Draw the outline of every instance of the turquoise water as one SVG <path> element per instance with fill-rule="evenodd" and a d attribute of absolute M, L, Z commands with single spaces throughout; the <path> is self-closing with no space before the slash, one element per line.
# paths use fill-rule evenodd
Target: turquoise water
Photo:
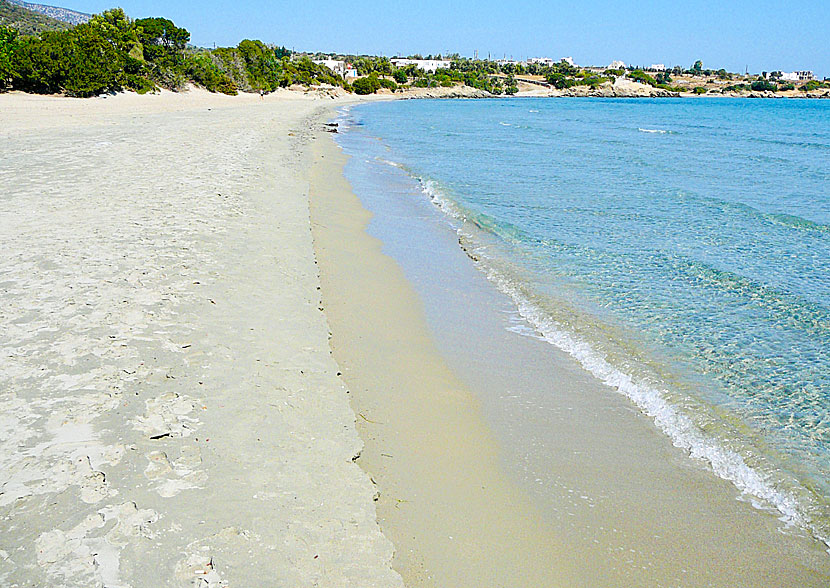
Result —
<path fill-rule="evenodd" d="M 701 99 L 697 100 L 510 99 L 478 101 L 403 101 L 359 106 L 346 113 L 340 142 L 348 152 L 361 154 L 355 165 L 388 165 L 403 171 L 454 222 L 462 242 L 495 285 L 510 296 L 537 334 L 571 355 L 589 371 L 634 402 L 679 446 L 704 462 L 762 508 L 776 509 L 787 522 L 804 526 L 826 542 L 830 536 L 830 102 L 798 100 Z"/>

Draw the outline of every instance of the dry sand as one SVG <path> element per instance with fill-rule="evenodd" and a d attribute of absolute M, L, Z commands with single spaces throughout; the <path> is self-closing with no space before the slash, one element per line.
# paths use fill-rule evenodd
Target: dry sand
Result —
<path fill-rule="evenodd" d="M 136 96 L 130 94 L 87 100 L 0 94 L 0 501 L 0 586 L 293 586 L 401 586 L 401 577 L 390 568 L 393 546 L 378 530 L 372 481 L 352 460 L 362 449 L 347 395 L 328 345 L 328 326 L 320 305 L 307 199 L 307 148 L 315 128 L 329 114 L 331 101 L 291 93 L 231 98 L 193 91 L 185 95 Z"/>

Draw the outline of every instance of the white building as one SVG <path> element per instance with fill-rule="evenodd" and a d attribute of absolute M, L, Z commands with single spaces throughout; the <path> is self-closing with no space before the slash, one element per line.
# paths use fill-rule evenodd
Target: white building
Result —
<path fill-rule="evenodd" d="M 804 70 L 802 71 L 786 72 L 782 72 L 780 79 L 784 81 L 797 82 L 803 82 L 810 81 L 815 79 L 813 72 L 808 70 Z"/>
<path fill-rule="evenodd" d="M 438 69 L 449 69 L 452 62 L 451 60 L 421 60 L 398 58 L 392 58 L 391 63 L 398 68 L 410 65 L 414 65 L 419 69 L 426 72 L 433 73 Z"/>
<path fill-rule="evenodd" d="M 314 64 L 323 65 L 328 68 L 334 73 L 341 76 L 345 76 L 346 70 L 346 62 L 341 60 L 324 59 L 322 60 L 313 60 Z"/>
<path fill-rule="evenodd" d="M 357 78 L 358 74 L 357 69 L 350 63 L 346 63 L 344 73 L 343 75 L 344 79 Z"/>
<path fill-rule="evenodd" d="M 536 58 L 528 58 L 527 63 L 530 64 L 535 64 L 539 65 L 550 66 L 554 65 L 555 61 L 551 58 L 545 57 L 538 57 Z"/>
<path fill-rule="evenodd" d="M 624 62 L 619 60 L 616 60 L 611 62 L 611 64 L 609 64 L 608 69 L 625 69 L 625 66 L 626 67 Z"/>
<path fill-rule="evenodd" d="M 569 57 L 563 57 L 560 61 L 566 63 L 571 66 L 575 66 L 576 65 L 572 57 L 568 56 Z"/>
<path fill-rule="evenodd" d="M 658 64 L 651 64 L 649 68 L 648 67 L 649 71 L 652 71 L 663 72 L 667 69 L 665 65 L 661 63 Z"/>

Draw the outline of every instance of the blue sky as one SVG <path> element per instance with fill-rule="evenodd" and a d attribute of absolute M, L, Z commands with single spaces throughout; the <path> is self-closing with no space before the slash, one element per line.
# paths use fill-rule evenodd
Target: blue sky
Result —
<path fill-rule="evenodd" d="M 611 0 L 531 1 L 457 0 L 324 2 L 316 0 L 271 2 L 264 0 L 203 1 L 123 0 L 37 0 L 87 12 L 98 12 L 118 4 L 132 17 L 164 16 L 190 31 L 195 45 L 235 45 L 246 37 L 301 50 L 316 50 L 346 53 L 397 54 L 455 52 L 471 57 L 476 49 L 480 56 L 546 56 L 557 58 L 572 56 L 579 65 L 606 65 L 616 59 L 635 64 L 689 65 L 700 58 L 706 67 L 743 71 L 813 69 L 817 75 L 830 76 L 830 42 L 826 41 L 830 23 L 830 0 Z"/>

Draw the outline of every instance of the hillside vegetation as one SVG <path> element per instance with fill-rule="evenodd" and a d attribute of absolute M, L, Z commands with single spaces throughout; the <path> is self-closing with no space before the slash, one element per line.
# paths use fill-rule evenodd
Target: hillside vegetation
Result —
<path fill-rule="evenodd" d="M 0 0 L 0 25 L 8 26 L 19 31 L 21 35 L 36 35 L 46 31 L 65 30 L 72 26 L 67 23 L 33 11 L 7 1 L 8 0 Z"/>
<path fill-rule="evenodd" d="M 657 95 L 702 94 L 731 94 L 789 92 L 797 94 L 794 83 L 780 83 L 780 71 L 769 76 L 742 76 L 719 70 L 704 69 L 699 60 L 688 70 L 678 66 L 669 71 L 647 72 L 640 68 L 581 68 L 568 63 L 522 63 L 469 59 L 456 55 L 446 56 L 446 67 L 428 73 L 415 63 L 397 66 L 387 57 L 359 55 L 313 55 L 318 59 L 335 59 L 348 62 L 359 77 L 351 84 L 306 54 L 299 54 L 255 40 L 244 40 L 236 46 L 207 49 L 189 47 L 190 33 L 166 18 L 130 19 L 121 8 L 109 10 L 74 27 L 0 0 L 0 91 L 13 89 L 34 93 L 56 93 L 84 97 L 126 89 L 143 93 L 160 88 L 178 90 L 193 82 L 211 91 L 227 93 L 269 91 L 298 84 L 305 86 L 325 84 L 364 94 L 408 88 L 449 88 L 461 84 L 494 95 L 516 95 L 520 83 L 573 93 L 608 92 L 620 77 L 649 86 L 648 91 Z M 805 94 L 827 88 L 827 83 L 812 81 L 797 87 Z"/>
<path fill-rule="evenodd" d="M 16 28 L 0 26 L 0 89 L 14 89 L 34 93 L 64 93 L 70 96 L 86 97 L 127 88 L 142 93 L 160 87 L 178 91 L 191 81 L 213 91 L 235 94 L 239 91 L 270 91 L 297 83 L 308 85 L 325 83 L 344 86 L 344 81 L 325 67 L 305 58 L 294 60 L 286 49 L 268 46 L 259 41 L 244 40 L 238 46 L 211 50 L 187 48 L 191 33 L 165 18 L 131 19 L 119 8 L 94 16 L 87 22 L 66 30 L 46 31 L 34 36 L 21 35 Z"/>

